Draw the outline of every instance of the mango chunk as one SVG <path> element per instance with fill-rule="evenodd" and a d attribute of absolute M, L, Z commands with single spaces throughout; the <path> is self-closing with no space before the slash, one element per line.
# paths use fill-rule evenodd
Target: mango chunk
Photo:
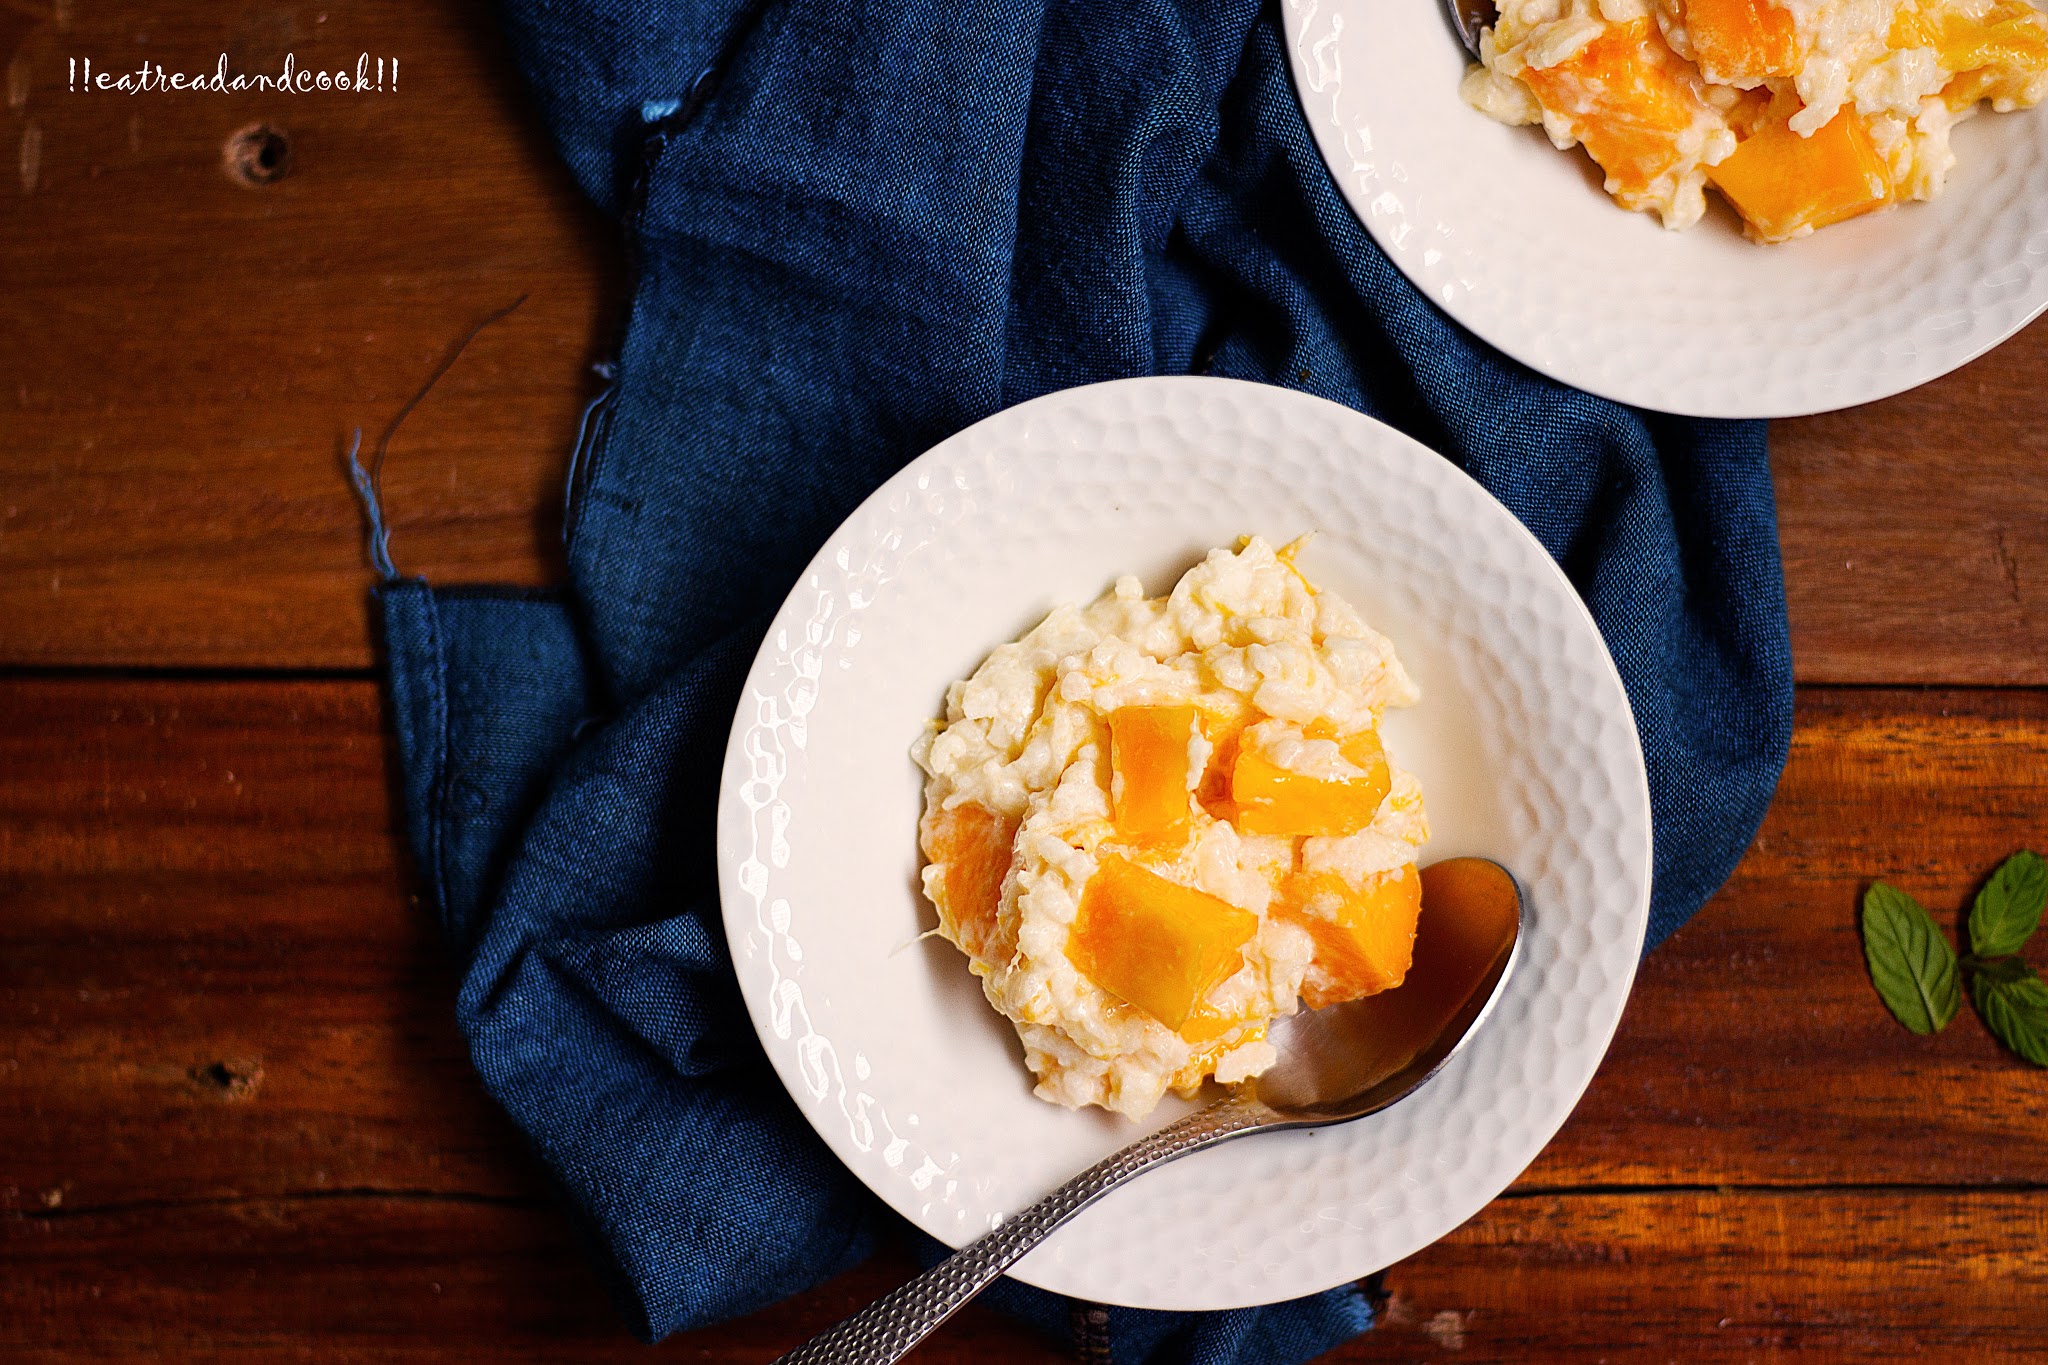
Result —
<path fill-rule="evenodd" d="M 928 861 L 939 869 L 939 905 L 941 925 L 947 936 L 972 957 L 987 960 L 999 955 L 991 950 L 997 945 L 1002 886 L 1011 866 L 1018 822 L 970 801 L 950 808 L 928 809 L 921 825 L 921 842 Z"/>
<path fill-rule="evenodd" d="M 1243 967 L 1242 946 L 1258 932 L 1258 917 L 1217 898 L 1170 881 L 1122 857 L 1106 854 L 1086 885 L 1066 950 L 1074 966 L 1101 988 L 1144 1011 L 1172 1031 L 1182 1029 L 1211 990 Z"/>
<path fill-rule="evenodd" d="M 1391 787 L 1391 773 L 1377 733 L 1366 729 L 1340 740 L 1337 745 L 1344 759 L 1365 775 L 1345 781 L 1327 780 L 1287 771 L 1256 748 L 1240 745 L 1233 763 L 1230 794 L 1236 827 L 1242 834 L 1339 837 L 1359 832 L 1370 824 Z"/>
<path fill-rule="evenodd" d="M 1272 914 L 1309 932 L 1315 951 L 1302 990 L 1302 1001 L 1310 1010 L 1367 996 L 1401 985 L 1412 963 L 1415 934 L 1421 906 L 1421 879 L 1412 863 L 1397 871 L 1370 878 L 1363 887 L 1354 887 L 1334 873 L 1297 872 L 1288 880 L 1272 907 Z"/>
<path fill-rule="evenodd" d="M 1177 1030 L 1183 1039 L 1198 1048 L 1218 1043 L 1249 1022 L 1245 1017 L 1223 1013 L 1204 1003 L 1195 1009 Z M 1263 1027 L 1248 1031 L 1252 1034 L 1263 1036 Z"/>
<path fill-rule="evenodd" d="M 1606 174 L 1609 189 L 1624 206 L 1633 207 L 1660 179 L 1681 168 L 1686 158 L 1679 145 L 1680 137 L 1706 108 L 1688 80 L 1684 65 L 1647 17 L 1611 27 L 1566 60 L 1548 68 L 1528 68 L 1523 77 L 1545 110 L 1561 118 Z"/>
<path fill-rule="evenodd" d="M 1770 78 L 1794 76 L 1802 63 L 1797 33 L 1791 13 L 1768 0 L 1684 0 L 1683 17 L 1702 73 L 1710 82 L 1750 89 Z"/>
<path fill-rule="evenodd" d="M 1942 92 L 1945 101 L 1958 112 L 1981 99 L 2023 106 L 2040 97 L 2040 76 L 2048 67 L 2048 19 L 2027 0 L 1996 0 L 1979 19 L 1957 11 L 1944 11 L 1938 24 L 1921 13 L 1904 10 L 1893 26 L 1893 46 L 1932 46 L 1942 67 L 1955 75 Z"/>
<path fill-rule="evenodd" d="M 1832 121 L 1809 137 L 1801 137 L 1780 121 L 1768 124 L 1741 143 L 1731 155 L 1708 172 L 1710 179 L 1739 211 L 1757 240 L 1775 243 L 1876 209 L 1891 201 L 1892 189 L 1886 163 L 1874 147 L 1862 117 L 1852 108 L 1844 108 Z"/>
<path fill-rule="evenodd" d="M 1886 44 L 1894 51 L 1925 47 L 1938 47 L 1940 42 L 1939 27 L 1935 16 L 1930 15 L 1914 4 L 1903 4 L 1895 11 Z"/>
<path fill-rule="evenodd" d="M 1111 734 L 1112 797 L 1115 823 L 1122 832 L 1140 836 L 1162 835 L 1180 829 L 1190 820 L 1189 747 L 1198 717 L 1194 706 L 1126 706 L 1111 713 L 1108 721 Z"/>

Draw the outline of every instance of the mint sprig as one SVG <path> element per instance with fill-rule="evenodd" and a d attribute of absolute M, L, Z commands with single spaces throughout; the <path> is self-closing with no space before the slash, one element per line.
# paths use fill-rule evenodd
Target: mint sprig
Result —
<path fill-rule="evenodd" d="M 1864 895 L 1862 923 L 1866 961 L 1881 999 L 1905 1027 L 1922 1036 L 1942 1030 L 1958 1011 L 1961 971 L 1969 972 L 1972 1001 L 1989 1029 L 2007 1047 L 2033 1064 L 2048 1068 L 2048 984 L 2016 954 L 2038 927 L 2048 904 L 2048 863 L 2029 850 L 2009 857 L 1987 881 L 1974 902 L 1969 919 L 1970 954 L 1958 959 L 1933 919 L 1913 897 L 1879 880 Z"/>

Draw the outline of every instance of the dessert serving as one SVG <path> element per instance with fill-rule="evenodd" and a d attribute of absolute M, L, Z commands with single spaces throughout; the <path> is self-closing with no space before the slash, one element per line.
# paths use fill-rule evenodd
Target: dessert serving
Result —
<path fill-rule="evenodd" d="M 1293 563 L 1301 541 L 1278 550 L 1250 537 L 1235 550 L 1214 550 L 1164 597 L 1150 599 L 1130 576 L 1089 607 L 1062 606 L 947 691 L 946 713 L 913 748 L 927 779 L 921 834 L 924 890 L 938 910 L 939 931 L 965 953 L 991 1004 L 1015 1024 L 1041 1098 L 1072 1107 L 1092 1104 L 1140 1118 L 1169 1090 L 1186 1095 L 1210 1078 L 1229 1085 L 1257 1075 L 1276 1059 L 1264 1032 L 1272 1019 L 1397 986 L 1409 968 L 1421 889 L 1414 859 L 1428 832 L 1419 784 L 1387 756 L 1378 728 L 1387 707 L 1413 704 L 1419 693 L 1389 645 L 1343 599 L 1313 586 Z"/>
<path fill-rule="evenodd" d="M 1936 197 L 1955 162 L 1950 130 L 1986 105 L 2001 113 L 2032 107 L 2048 94 L 2048 18 L 2028 0 L 1506 0 L 1461 88 L 1466 102 L 1504 123 L 1540 125 L 1559 149 L 1581 144 L 1604 173 L 1606 189 L 1623 208 L 1657 213 L 1667 228 L 1688 228 L 1702 216 L 1710 184 L 1734 207 L 1753 240 L 1778 243 L 1889 205 Z"/>

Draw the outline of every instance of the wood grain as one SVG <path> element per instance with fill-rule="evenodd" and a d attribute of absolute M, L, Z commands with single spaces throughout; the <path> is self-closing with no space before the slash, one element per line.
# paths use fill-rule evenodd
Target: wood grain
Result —
<path fill-rule="evenodd" d="M 180 8 L 0 0 L 0 668 L 365 670 L 372 664 L 361 522 L 339 460 L 352 427 L 374 436 L 476 320 L 525 293 L 524 307 L 480 337 L 399 433 L 384 480 L 399 565 L 441 583 L 559 579 L 558 491 L 569 441 L 624 293 L 615 229 L 582 200 L 531 115 L 485 0 L 311 8 L 253 0 Z M 1772 437 L 1798 676 L 1814 686 L 1801 691 L 1793 758 L 1770 818 L 1728 888 L 1644 967 L 1610 1056 L 1567 1126 L 1513 1189 L 1453 1235 L 1389 1272 L 1384 1326 L 1331 1360 L 2048 1358 L 2048 1090 L 1969 1015 L 1931 1040 L 1899 1030 L 1869 992 L 1854 926 L 1857 895 L 1879 874 L 1918 895 L 1952 931 L 1982 874 L 2017 845 L 2048 846 L 2048 690 L 1917 691 L 1917 684 L 2048 687 L 2048 442 L 2037 382 L 2048 363 L 2048 318 L 1944 380 L 1868 408 L 1776 424 Z M 0 676 L 0 1358 L 639 1359 L 514 1130 L 482 1093 L 450 1014 L 456 974 L 408 888 L 377 691 L 365 678 L 206 680 Z M 398 57 L 402 95 L 81 95 L 65 89 L 69 59 L 206 68 L 224 51 L 239 70 Z M 789 1304 L 668 1342 L 666 1356 L 763 1362 L 912 1273 L 894 1248 Z M 1061 1357 L 998 1314 L 970 1309 L 917 1358 L 1016 1365 Z M 234 182 L 221 165 L 229 136 L 258 122 L 285 134 L 292 173 L 260 189 Z"/>
<path fill-rule="evenodd" d="M 1955 937 L 1981 879 L 2018 846 L 2048 849 L 2048 696 L 2038 692 L 1802 691 L 1788 770 L 1758 838 L 1726 888 L 1643 965 L 1613 1049 L 1573 1118 L 1524 1179 L 1523 1185 L 1880 1183 L 2048 1181 L 2048 1088 L 2041 1073 L 2004 1052 L 1967 1009 L 1945 1034 L 1919 1039 L 1894 1023 L 1869 987 L 1856 925 L 1861 892 L 1878 877 L 1914 893 Z M 2035 942 L 2028 955 L 2048 971 L 2048 943 Z"/>
<path fill-rule="evenodd" d="M 480 337 L 398 435 L 384 478 L 399 565 L 439 580 L 535 582 L 558 578 L 558 495 L 568 447 L 621 291 L 611 229 L 580 197 L 536 124 L 482 0 L 417 6 L 382 0 L 325 11 L 250 0 L 208 6 L 8 5 L 0 65 L 20 74 L 0 117 L 0 591 L 0 663 L 361 667 L 370 660 L 362 522 L 341 463 L 353 427 L 374 439 L 461 335 L 489 312 L 528 294 L 518 312 Z M 353 65 L 359 53 L 400 59 L 401 89 L 388 93 L 84 94 L 67 90 L 70 59 L 210 70 L 224 51 L 236 71 Z M 231 133 L 261 121 L 288 135 L 292 173 L 258 190 L 230 181 L 221 159 Z M 25 140 L 39 148 L 32 186 L 13 174 Z"/>
<path fill-rule="evenodd" d="M 14 1115 L 0 1153 L 0 1207 L 37 1207 L 55 1198 L 75 1208 L 173 1197 L 207 1199 L 354 1188 L 531 1197 L 538 1184 L 518 1159 L 514 1132 L 482 1095 L 452 1021 L 454 979 L 426 913 L 412 901 L 394 818 L 378 699 L 371 684 L 77 683 L 0 683 L 0 943 L 9 994 L 0 1039 L 0 1112 Z"/>
<path fill-rule="evenodd" d="M 1381 1329 L 1332 1354 L 1328 1360 L 1606 1361 L 1951 1360 L 2039 1360 L 2048 1330 L 2048 1194 L 2032 1192 L 1658 1192 L 1507 1198 L 1386 1276 L 1390 1299 Z"/>
<path fill-rule="evenodd" d="M 328 1361 L 641 1361 L 649 1352 L 623 1328 L 557 1212 L 543 1204 L 367 1194 L 277 1199 L 224 1200 L 70 1215 L 60 1210 L 0 1221 L 0 1351 L 45 1361 L 305 1357 Z M 766 1363 L 916 1273 L 907 1255 L 895 1247 L 792 1302 L 670 1340 L 661 1357 Z M 1066 1357 L 1051 1344 L 990 1309 L 971 1305 L 914 1358 L 963 1365 L 1046 1365 Z"/>
<path fill-rule="evenodd" d="M 514 1354 L 609 1348 L 616 1330 L 548 1208 L 545 1181 L 477 1086 L 449 1014 L 454 982 L 398 852 L 378 695 L 366 682 L 9 679 L 0 683 L 0 1251 L 0 1346 L 66 1341 L 74 1358 L 130 1354 L 148 1323 L 183 1353 L 288 1349 L 315 1339 L 352 1358 L 439 1358 L 443 1328 Z M 1805 693 L 1788 777 L 1761 837 L 1728 889 L 1645 966 L 1611 1055 L 1571 1121 L 1505 1202 L 1390 1276 L 1397 1328 L 1356 1358 L 1442 1351 L 1454 1326 L 1472 1359 L 1555 1358 L 1621 1340 L 1672 1342 L 1711 1359 L 1756 1359 L 1800 1347 L 1832 1355 L 1881 1339 L 1946 1348 L 1969 1322 L 2048 1351 L 2048 1321 L 2023 1322 L 2043 1267 L 1996 1251 L 2005 1229 L 2039 1227 L 2048 1188 L 2048 1091 L 1967 1015 L 1936 1039 L 1917 1039 L 1889 1021 L 1863 979 L 1853 908 L 1867 874 L 1886 874 L 1952 922 L 1987 867 L 2048 824 L 2048 693 L 1850 691 Z M 898 1256 L 755 1321 L 684 1339 L 714 1359 L 762 1360 L 909 1272 Z M 1030 1359 L 1041 1349 L 997 1318 L 950 1332 L 931 1359 Z M 1851 1286 L 1834 1295 L 1825 1266 L 1839 1253 Z"/>
<path fill-rule="evenodd" d="M 255 0 L 160 13 L 22 0 L 0 32 L 0 60 L 23 73 L 23 100 L 0 111 L 0 151 L 15 163 L 29 140 L 38 148 L 33 188 L 0 179 L 0 561 L 0 664 L 364 668 L 373 658 L 364 597 L 371 577 L 340 457 L 352 427 L 376 434 L 472 323 L 523 293 L 528 304 L 481 338 L 400 433 L 385 480 L 399 566 L 440 583 L 557 580 L 559 484 L 592 362 L 611 347 L 623 286 L 615 229 L 581 200 L 529 111 L 482 0 L 413 7 L 382 0 L 319 14 Z M 2035 386 L 2048 361 L 2047 320 L 1944 380 L 1868 408 L 1778 424 L 1773 436 L 1797 667 L 1808 682 L 2048 683 L 2048 436 Z M 398 95 L 82 95 L 66 90 L 70 57 L 207 67 L 225 50 L 241 70 L 389 54 L 407 73 Z M 294 172 L 260 191 L 232 183 L 220 166 L 228 135 L 261 120 L 290 134 Z"/>
<path fill-rule="evenodd" d="M 2048 1199 L 2040 1191 L 1903 1191 L 1875 1199 L 1858 1191 L 1609 1193 L 1503 1198 L 1440 1243 L 1388 1272 L 1381 1329 L 1327 1354 L 1323 1360 L 1634 1361 L 1912 1360 L 1926 1357 L 1979 1361 L 2039 1359 L 2048 1327 Z M 483 1202 L 367 1196 L 221 1203 L 0 1221 L 0 1345 L 49 1361 L 316 1354 L 323 1361 L 638 1360 L 646 1351 L 619 1329 L 552 1212 Z M 908 1277 L 914 1266 L 893 1250 L 782 1307 L 671 1339 L 662 1356 L 764 1363 Z M 971 1307 L 916 1354 L 917 1361 L 1038 1365 L 1066 1357 L 997 1313 Z"/>
<path fill-rule="evenodd" d="M 1773 425 L 1771 439 L 1797 676 L 1804 682 L 2048 685 L 2048 424 L 2040 384 L 2048 368 L 2048 319 L 2044 317 L 1996 350 L 1934 383 L 1873 405 Z"/>

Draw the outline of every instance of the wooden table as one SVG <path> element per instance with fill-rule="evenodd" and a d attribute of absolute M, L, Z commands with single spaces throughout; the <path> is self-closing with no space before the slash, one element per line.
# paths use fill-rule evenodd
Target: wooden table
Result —
<path fill-rule="evenodd" d="M 451 1020 L 452 974 L 410 889 L 369 634 L 361 525 L 338 460 L 351 427 L 380 428 L 473 321 L 524 293 L 528 304 L 478 340 L 402 431 L 385 478 L 400 565 L 441 584 L 555 579 L 557 487 L 592 360 L 612 342 L 623 279 L 609 226 L 581 204 L 544 141 L 481 5 L 223 0 L 203 14 L 124 1 L 0 0 L 0 752 L 0 1357 L 636 1358 L 511 1128 L 480 1093 Z M 2048 1077 L 2001 1051 L 1971 1017 L 1925 1041 L 1894 1025 L 1866 984 L 1854 914 L 1868 878 L 1893 877 L 1951 923 L 1994 860 L 2048 835 L 2048 328 L 2048 323 L 1918 393 L 1773 431 L 1800 690 L 1793 755 L 1772 815 L 1727 889 L 1646 964 L 1611 1054 L 1567 1128 L 1516 1185 L 1464 1228 L 1387 1274 L 1384 1326 L 1332 1359 L 1779 1358 L 2048 1356 Z M 397 56 L 406 75 L 395 95 L 81 95 L 65 89 L 69 57 L 207 68 L 223 49 L 242 70 Z M 895 1250 L 784 1307 L 668 1343 L 671 1357 L 764 1361 L 909 1273 Z M 975 1309 L 948 1327 L 921 1358 L 967 1362 L 1056 1358 L 1006 1319 Z M 223 169 L 223 146 L 251 124 L 287 176 L 241 184 Z"/>

